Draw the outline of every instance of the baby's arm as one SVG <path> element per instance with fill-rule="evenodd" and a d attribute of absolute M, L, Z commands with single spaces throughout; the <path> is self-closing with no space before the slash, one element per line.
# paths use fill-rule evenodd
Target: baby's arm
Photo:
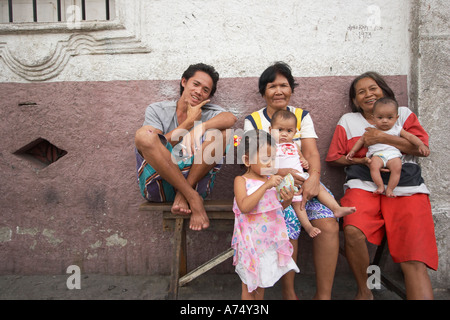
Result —
<path fill-rule="evenodd" d="M 418 147 L 418 149 L 421 155 L 426 157 L 429 156 L 430 152 L 429 148 L 416 136 L 403 129 L 402 129 L 400 133 L 400 136 L 406 139 L 413 144 Z"/>
<path fill-rule="evenodd" d="M 364 137 L 362 136 L 354 145 L 348 154 L 346 155 L 346 159 L 352 161 L 353 159 L 353 157 L 357 151 L 361 149 L 364 145 Z"/>
<path fill-rule="evenodd" d="M 278 175 L 274 175 L 262 185 L 256 191 L 250 195 L 247 195 L 246 184 L 245 178 L 241 176 L 237 176 L 234 181 L 234 191 L 237 205 L 242 213 L 249 213 L 258 203 L 264 195 L 265 192 L 269 189 L 276 186 L 281 183 L 282 177 Z"/>
<path fill-rule="evenodd" d="M 304 169 L 307 170 L 309 169 L 309 163 L 303 155 L 300 149 L 300 147 L 299 149 L 297 145 L 297 148 L 300 159 L 301 164 Z"/>

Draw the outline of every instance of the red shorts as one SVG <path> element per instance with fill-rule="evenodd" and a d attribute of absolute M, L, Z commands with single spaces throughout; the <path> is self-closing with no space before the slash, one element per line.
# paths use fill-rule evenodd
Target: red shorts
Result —
<path fill-rule="evenodd" d="M 342 206 L 356 206 L 356 212 L 344 217 L 344 222 L 343 226 L 351 225 L 356 227 L 364 233 L 368 241 L 376 245 L 380 244 L 386 232 L 386 234 L 390 253 L 395 263 L 409 261 L 420 261 L 424 263 L 433 270 L 437 270 L 438 264 L 438 255 L 434 227 L 429 198 L 427 194 L 415 194 L 411 196 L 399 196 L 394 198 L 390 198 L 383 195 L 376 195 L 371 192 L 359 189 L 347 189 L 345 195 L 340 201 Z"/>

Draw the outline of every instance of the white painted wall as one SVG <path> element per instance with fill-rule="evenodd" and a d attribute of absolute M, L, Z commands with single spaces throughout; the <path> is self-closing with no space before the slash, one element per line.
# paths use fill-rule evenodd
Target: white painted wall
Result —
<path fill-rule="evenodd" d="M 178 63 L 180 54 L 194 60 L 206 60 L 218 66 L 225 77 L 246 76 L 259 76 L 263 67 L 279 59 L 288 62 L 299 76 L 313 76 L 358 74 L 369 66 L 388 74 L 404 74 L 408 72 L 409 57 L 404 53 L 409 52 L 407 24 L 408 14 L 408 1 L 316 1 L 312 0 L 302 1 L 291 0 L 285 1 L 258 0 L 248 1 L 212 1 L 190 1 L 181 6 L 177 6 L 178 1 L 152 1 L 145 13 L 145 20 L 149 22 L 149 37 L 146 42 L 162 43 L 161 47 L 153 46 L 154 52 L 161 62 L 156 70 L 158 76 L 166 76 L 165 66 Z M 177 9 L 173 18 L 168 23 L 164 8 L 167 5 Z M 168 77 L 177 77 L 178 75 L 169 72 Z M 174 30 L 166 33 L 162 30 Z"/>
<path fill-rule="evenodd" d="M 258 77 L 264 67 L 276 60 L 283 60 L 291 65 L 296 76 L 353 75 L 364 72 L 369 68 L 389 75 L 408 74 L 410 66 L 409 22 L 410 0 L 359 0 L 302 0 L 242 0 L 198 0 L 187 1 L 171 0 L 152 0 L 132 1 L 116 0 L 116 22 L 80 23 L 81 31 L 94 37 L 96 41 L 86 44 L 85 49 L 67 47 L 66 65 L 60 67 L 50 81 L 101 81 L 131 79 L 178 79 L 181 71 L 189 64 L 200 61 L 212 64 L 218 69 L 222 77 Z M 16 29 L 4 24 L 0 25 L 0 53 L 2 58 L 8 55 L 19 63 L 18 69 L 32 68 L 54 57 L 58 48 L 58 41 L 65 43 L 74 30 L 72 25 L 60 24 L 46 24 L 47 30 L 35 33 L 18 34 Z M 0 82 L 26 81 L 13 66 L 8 65 L 3 58 L 0 63 Z M 105 37 L 115 39 L 100 52 L 95 52 L 95 45 L 101 44 Z M 133 43 L 116 45 L 117 36 L 137 40 Z M 125 54 L 103 54 L 119 52 L 118 47 L 131 49 Z M 131 54 L 137 47 L 147 48 L 145 53 Z M 30 24 L 25 24 L 26 31 L 37 27 Z"/>

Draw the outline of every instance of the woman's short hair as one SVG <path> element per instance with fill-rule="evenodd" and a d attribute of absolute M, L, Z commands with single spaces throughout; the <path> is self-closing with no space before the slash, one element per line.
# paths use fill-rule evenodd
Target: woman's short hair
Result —
<path fill-rule="evenodd" d="M 259 93 L 264 97 L 267 84 L 273 82 L 278 74 L 283 75 L 288 81 L 291 88 L 292 92 L 294 92 L 294 88 L 298 86 L 294 79 L 292 75 L 291 69 L 289 65 L 283 62 L 279 61 L 268 67 L 261 75 L 259 79 Z"/>

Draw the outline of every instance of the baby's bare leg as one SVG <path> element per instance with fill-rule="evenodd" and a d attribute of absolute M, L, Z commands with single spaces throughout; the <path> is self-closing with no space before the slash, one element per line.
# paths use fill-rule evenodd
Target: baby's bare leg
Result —
<path fill-rule="evenodd" d="M 400 158 L 396 158 L 389 160 L 386 165 L 386 166 L 390 171 L 390 177 L 387 185 L 386 192 L 386 196 L 389 197 L 395 197 L 393 191 L 398 184 L 400 179 L 401 172 L 402 166 L 402 162 Z"/>
<path fill-rule="evenodd" d="M 374 156 L 370 159 L 372 160 L 369 166 L 371 175 L 373 182 L 377 185 L 377 189 L 373 192 L 376 194 L 382 194 L 384 191 L 384 184 L 381 175 L 380 169 L 384 167 L 384 163 L 382 159 L 378 156 Z"/>
<path fill-rule="evenodd" d="M 357 208 L 353 207 L 341 207 L 334 197 L 325 189 L 323 185 L 320 185 L 320 188 L 319 193 L 317 197 L 320 202 L 327 207 L 332 210 L 335 217 L 338 218 L 343 217 L 350 214 L 355 212 Z"/>
<path fill-rule="evenodd" d="M 301 202 L 293 202 L 292 205 L 296 213 L 301 225 L 309 235 L 309 236 L 313 238 L 314 237 L 321 233 L 320 229 L 317 228 L 313 226 L 312 225 L 307 216 L 307 214 L 305 210 L 301 210 Z"/>

